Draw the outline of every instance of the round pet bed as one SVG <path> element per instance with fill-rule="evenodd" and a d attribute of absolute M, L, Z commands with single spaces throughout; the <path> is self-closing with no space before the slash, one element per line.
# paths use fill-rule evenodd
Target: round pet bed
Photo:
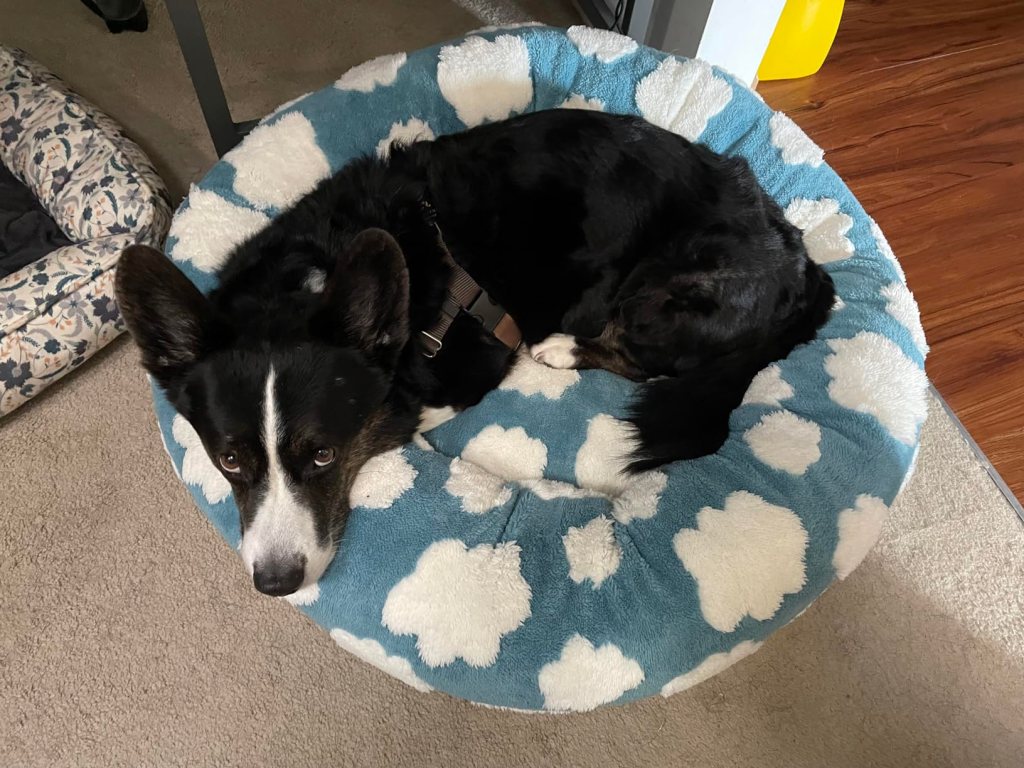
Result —
<path fill-rule="evenodd" d="M 37 260 L 0 277 L 0 415 L 8 413 L 87 360 L 125 329 L 113 296 L 114 270 L 119 253 L 133 241 L 161 245 L 172 218 L 164 185 L 141 149 L 111 120 L 21 51 L 0 47 L 0 163 L 29 190 L 41 206 L 38 216 L 48 216 L 60 231 L 51 239 L 60 245 Z"/>
<path fill-rule="evenodd" d="M 808 250 L 834 277 L 841 299 L 817 340 L 759 374 L 731 421 L 731 436 L 718 454 L 626 479 L 615 461 L 629 432 L 622 421 L 634 385 L 604 371 L 554 371 L 523 357 L 498 391 L 401 449 L 371 460 L 351 495 L 354 509 L 337 558 L 318 585 L 291 598 L 343 647 L 422 691 L 437 689 L 478 702 L 527 710 L 570 711 L 684 690 L 756 650 L 768 635 L 797 616 L 835 579 L 851 573 L 875 541 L 890 504 L 909 473 L 925 413 L 924 340 L 913 299 L 881 233 L 804 133 L 730 76 L 707 65 L 641 47 L 626 37 L 586 28 L 562 30 L 531 26 L 483 31 L 459 41 L 409 54 L 388 55 L 354 68 L 331 86 L 286 105 L 270 116 L 196 186 L 173 220 L 167 252 L 196 284 L 208 291 L 226 254 L 322 178 L 362 152 L 386 152 L 390 141 L 434 136 L 526 111 L 562 107 L 632 113 L 725 153 L 743 155 L 804 236 Z M 194 431 L 155 391 L 157 413 L 168 453 L 199 505 L 229 542 L 238 545 L 240 532 L 228 485 L 208 459 Z"/>

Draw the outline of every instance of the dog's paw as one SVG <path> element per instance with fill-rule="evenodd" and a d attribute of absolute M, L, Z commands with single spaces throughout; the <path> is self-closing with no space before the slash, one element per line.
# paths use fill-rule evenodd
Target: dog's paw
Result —
<path fill-rule="evenodd" d="M 576 350 L 576 341 L 574 335 L 560 334 L 553 334 L 537 344 L 532 346 L 530 350 L 531 356 L 536 360 L 554 369 L 570 369 L 575 368 L 577 363 Z"/>

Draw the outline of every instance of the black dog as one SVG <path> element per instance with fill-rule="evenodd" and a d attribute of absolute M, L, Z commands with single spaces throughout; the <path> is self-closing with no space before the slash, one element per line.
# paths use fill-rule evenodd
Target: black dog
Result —
<path fill-rule="evenodd" d="M 119 304 L 149 370 L 194 428 L 232 486 L 242 519 L 244 559 L 259 590 L 281 596 L 316 581 L 332 559 L 348 513 L 348 496 L 355 474 L 368 458 L 410 440 L 425 406 L 471 406 L 502 379 L 512 359 L 512 351 L 448 296 L 460 266 L 514 319 L 536 359 L 556 367 L 600 367 L 644 382 L 632 412 L 638 439 L 631 466 L 635 471 L 716 451 L 728 433 L 728 418 L 758 371 L 813 337 L 834 303 L 831 280 L 806 254 L 800 234 L 759 186 L 744 159 L 726 158 L 633 117 L 565 110 L 535 113 L 404 148 L 394 147 L 388 160 L 368 157 L 351 163 L 233 252 L 220 274 L 219 288 L 206 298 L 158 251 L 135 245 L 122 255 L 116 286 Z"/>

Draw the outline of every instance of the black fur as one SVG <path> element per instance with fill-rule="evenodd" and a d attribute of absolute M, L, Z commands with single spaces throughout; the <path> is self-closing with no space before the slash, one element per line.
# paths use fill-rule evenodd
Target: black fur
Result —
<path fill-rule="evenodd" d="M 335 541 L 347 513 L 345 497 L 357 468 L 369 457 L 411 438 L 422 405 L 465 407 L 476 402 L 502 379 L 511 360 L 509 352 L 466 315 L 455 322 L 435 360 L 422 356 L 415 337 L 436 321 L 449 279 L 448 253 L 515 317 L 528 345 L 559 331 L 576 336 L 578 367 L 604 367 L 645 383 L 631 413 L 642 443 L 632 462 L 636 470 L 715 452 L 727 435 L 728 419 L 757 371 L 813 337 L 834 303 L 831 279 L 808 258 L 799 233 L 760 187 L 744 159 L 726 158 L 635 118 L 585 111 L 560 110 L 536 113 L 392 151 L 390 159 L 362 158 L 324 182 L 231 255 L 207 301 L 163 258 L 136 247 L 124 253 L 117 283 L 118 299 L 147 367 L 199 432 L 213 458 L 233 439 L 259 447 L 252 408 L 270 365 L 279 372 L 278 395 L 289 404 L 287 441 L 296 435 L 292 477 L 295 483 L 320 482 L 311 497 L 323 539 Z M 306 478 L 302 456 L 323 443 L 343 455 L 334 471 Z M 241 502 L 258 485 L 259 459 L 253 458 L 253 480 L 231 477 Z M 322 294 L 304 287 L 314 269 L 328 278 Z"/>

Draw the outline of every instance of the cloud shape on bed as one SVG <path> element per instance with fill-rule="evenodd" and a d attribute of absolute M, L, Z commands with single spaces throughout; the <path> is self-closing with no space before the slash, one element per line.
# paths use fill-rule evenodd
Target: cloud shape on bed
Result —
<path fill-rule="evenodd" d="M 212 504 L 220 503 L 231 495 L 231 485 L 212 461 L 206 451 L 198 434 L 190 423 L 178 413 L 173 419 L 172 432 L 174 439 L 185 451 L 180 473 L 184 482 L 200 488 L 206 501 Z"/>
<path fill-rule="evenodd" d="M 558 659 L 543 666 L 539 672 L 538 685 L 544 698 L 544 709 L 556 711 L 588 711 L 618 699 L 626 692 L 640 685 L 644 679 L 643 669 L 635 660 L 625 656 L 619 647 L 608 642 L 596 648 L 591 641 L 576 633 L 565 644 Z"/>
<path fill-rule="evenodd" d="M 246 141 L 227 154 L 224 160 L 235 168 L 234 191 L 260 208 L 287 208 L 311 190 L 331 173 L 330 165 L 318 142 L 312 123 L 302 113 L 292 112 L 271 123 L 259 125 L 249 134 Z"/>
<path fill-rule="evenodd" d="M 864 494 L 857 497 L 854 507 L 841 511 L 838 518 L 838 543 L 832 558 L 832 563 L 838 578 L 845 579 L 860 564 L 877 541 L 890 511 L 881 499 Z"/>
<path fill-rule="evenodd" d="M 687 672 L 672 679 L 661 688 L 662 697 L 668 697 L 688 689 L 704 681 L 721 672 L 755 652 L 761 647 L 762 643 L 749 640 L 745 640 L 732 647 L 729 651 L 712 654 L 695 667 Z"/>
<path fill-rule="evenodd" d="M 833 401 L 846 408 L 875 417 L 895 439 L 907 446 L 914 444 L 920 427 L 927 415 L 927 403 L 925 395 L 927 380 L 922 369 L 908 358 L 893 341 L 877 333 L 864 331 L 849 339 L 832 339 L 827 342 L 833 352 L 824 360 L 824 367 L 831 380 L 828 386 L 828 392 Z"/>
<path fill-rule="evenodd" d="M 501 34 L 492 41 L 479 37 L 470 37 L 460 44 L 447 46 L 441 49 L 438 57 L 437 80 L 442 96 L 454 107 L 459 118 L 466 126 L 472 127 L 487 121 L 495 121 L 507 118 L 526 109 L 533 97 L 533 83 L 531 73 L 529 52 L 522 38 Z"/>
<path fill-rule="evenodd" d="M 512 489 L 505 483 L 504 479 L 491 473 L 471 462 L 456 458 L 450 464 L 449 477 L 444 487 L 447 492 L 460 499 L 464 512 L 480 515 L 508 502 L 512 496 Z"/>
<path fill-rule="evenodd" d="M 550 400 L 557 400 L 571 387 L 580 381 L 580 375 L 578 371 L 570 369 L 555 369 L 538 362 L 527 354 L 520 354 L 512 367 L 499 386 L 499 390 L 514 390 L 526 396 L 541 395 Z"/>
<path fill-rule="evenodd" d="M 820 444 L 821 432 L 819 426 L 788 411 L 780 410 L 765 415 L 744 434 L 744 439 L 758 459 L 774 469 L 781 470 L 796 476 L 803 475 L 809 467 L 821 458 Z"/>
<path fill-rule="evenodd" d="M 574 471 L 577 485 L 585 489 L 603 494 L 612 500 L 614 517 L 620 524 L 628 524 L 637 519 L 648 519 L 654 516 L 662 493 L 667 483 L 667 476 L 660 469 L 637 474 L 628 473 L 627 467 L 636 444 L 635 428 L 627 422 L 602 413 L 592 417 L 588 423 L 586 438 L 576 455 Z"/>
<path fill-rule="evenodd" d="M 888 241 L 879 226 L 875 220 L 869 217 L 868 219 L 870 230 L 875 241 L 876 246 L 883 257 L 893 267 L 902 283 L 906 284 L 906 276 L 904 271 Z"/>
<path fill-rule="evenodd" d="M 509 480 L 538 479 L 542 477 L 547 463 L 547 446 L 540 440 L 528 435 L 522 427 L 504 428 L 497 424 L 492 424 L 482 430 L 467 443 L 461 454 L 462 459 L 472 462 L 499 477 Z"/>
<path fill-rule="evenodd" d="M 646 520 L 651 518 L 656 514 L 662 494 L 668 483 L 667 475 L 659 470 L 653 470 L 633 476 L 631 482 L 613 501 L 613 515 L 618 522 L 626 526 L 636 520 Z"/>
<path fill-rule="evenodd" d="M 706 129 L 709 121 L 724 109 L 732 98 L 732 86 L 724 79 L 716 75 L 711 65 L 699 60 L 681 61 L 670 57 L 663 60 L 655 70 L 640 81 L 636 87 L 635 98 L 639 113 L 649 122 L 678 134 L 691 141 L 696 141 Z"/>
<path fill-rule="evenodd" d="M 418 118 L 412 117 L 408 120 L 396 122 L 392 124 L 388 134 L 377 144 L 376 151 L 377 156 L 384 158 L 389 157 L 392 145 L 396 143 L 400 145 L 406 146 L 418 141 L 430 141 L 435 139 L 435 134 L 427 122 Z"/>
<path fill-rule="evenodd" d="M 606 103 L 600 99 L 594 98 L 589 98 L 582 95 L 573 93 L 557 106 L 563 109 L 574 109 L 606 112 Z"/>
<path fill-rule="evenodd" d="M 569 577 L 577 584 L 589 579 L 594 589 L 598 589 L 604 581 L 616 572 L 621 561 L 622 552 L 615 538 L 613 522 L 602 515 L 595 518 L 582 527 L 570 527 L 562 539 L 566 557 L 569 564 Z"/>
<path fill-rule="evenodd" d="M 497 661 L 501 638 L 517 629 L 530 615 L 531 590 L 520 570 L 520 547 L 512 541 L 493 545 L 483 544 L 470 548 L 457 538 L 434 542 L 420 556 L 413 571 L 390 590 L 383 608 L 382 619 L 383 625 L 396 635 L 416 635 L 416 649 L 424 663 L 432 667 L 445 666 L 460 658 L 472 667 L 488 667 Z"/>
<path fill-rule="evenodd" d="M 603 63 L 611 63 L 638 50 L 638 43 L 630 37 L 608 30 L 585 26 L 572 26 L 567 31 L 567 37 L 574 44 L 581 55 L 585 57 L 593 56 Z"/>
<path fill-rule="evenodd" d="M 406 684 L 422 692 L 429 692 L 433 690 L 431 686 L 417 676 L 409 661 L 401 656 L 389 655 L 380 643 L 370 638 L 360 638 L 340 628 L 330 630 L 330 636 L 339 646 L 359 658 Z"/>
<path fill-rule="evenodd" d="M 848 258 L 854 254 L 854 245 L 847 235 L 852 227 L 853 221 L 849 215 L 840 211 L 839 201 L 829 198 L 813 199 L 797 198 L 790 203 L 785 210 L 785 217 L 792 224 L 802 230 L 804 244 L 811 259 L 822 265 Z"/>
<path fill-rule="evenodd" d="M 172 252 L 173 260 L 180 262 L 188 262 L 202 272 L 211 273 L 220 268 L 233 248 L 265 228 L 270 220 L 265 214 L 229 202 L 214 192 L 193 187 L 189 195 L 187 208 L 180 209 L 173 219 L 168 236 L 177 240 Z"/>
<path fill-rule="evenodd" d="M 806 164 L 812 167 L 819 167 L 823 163 L 824 153 L 822 149 L 812 141 L 796 123 L 784 113 L 776 112 L 769 121 L 769 129 L 773 146 L 779 150 L 783 162 L 790 164 Z"/>
<path fill-rule="evenodd" d="M 742 404 L 756 404 L 780 407 L 782 401 L 794 396 L 793 387 L 782 378 L 780 365 L 773 363 L 761 371 L 755 376 L 743 398 Z"/>
<path fill-rule="evenodd" d="M 883 287 L 881 294 L 886 301 L 886 311 L 901 325 L 909 332 L 914 344 L 923 357 L 927 355 L 929 349 L 920 317 L 919 308 L 911 293 L 902 282 L 893 282 Z"/>
<path fill-rule="evenodd" d="M 588 423 L 586 439 L 577 453 L 575 465 L 576 483 L 581 487 L 592 489 L 617 497 L 631 484 L 632 478 L 626 471 L 630 454 L 637 444 L 635 428 L 631 424 L 602 413 L 591 418 Z"/>
<path fill-rule="evenodd" d="M 400 53 L 383 55 L 365 62 L 350 69 L 335 82 L 334 87 L 343 91 L 352 91 L 368 93 L 378 88 L 393 85 L 397 79 L 398 73 L 407 61 L 407 53 Z"/>
<path fill-rule="evenodd" d="M 798 516 L 789 509 L 772 504 L 749 492 L 739 491 L 727 496 L 723 510 L 705 507 L 697 514 L 695 529 L 683 528 L 673 538 L 673 548 L 681 563 L 697 582 L 701 612 L 707 623 L 721 632 L 732 632 L 746 615 L 760 621 L 771 619 L 779 609 L 785 596 L 799 591 L 805 583 L 804 555 L 808 544 L 808 534 Z"/>
<path fill-rule="evenodd" d="M 353 508 L 384 509 L 391 507 L 404 493 L 412 488 L 418 473 L 406 457 L 401 447 L 370 458 L 360 470 L 356 477 L 350 492 L 350 503 Z"/>

